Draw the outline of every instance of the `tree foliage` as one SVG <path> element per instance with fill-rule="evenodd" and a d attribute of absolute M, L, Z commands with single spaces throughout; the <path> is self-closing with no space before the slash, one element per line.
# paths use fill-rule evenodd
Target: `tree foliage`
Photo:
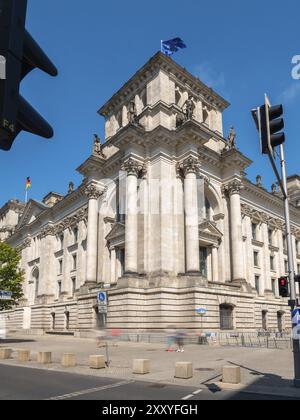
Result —
<path fill-rule="evenodd" d="M 24 272 L 20 269 L 19 265 L 21 257 L 18 251 L 14 249 L 8 245 L 4 243 L 0 242 L 0 291 L 12 292 L 12 300 L 8 301 L 0 301 L 0 310 L 10 309 L 17 305 L 19 300 L 23 297 L 22 285 L 24 278 Z"/>

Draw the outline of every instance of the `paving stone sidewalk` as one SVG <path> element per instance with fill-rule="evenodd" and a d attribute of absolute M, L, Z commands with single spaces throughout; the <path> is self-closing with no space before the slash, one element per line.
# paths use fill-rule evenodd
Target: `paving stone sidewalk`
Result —
<path fill-rule="evenodd" d="M 99 354 L 107 356 L 107 347 L 98 348 L 95 340 L 60 336 L 26 336 L 12 335 L 4 342 L 0 342 L 0 347 L 11 347 L 16 353 L 17 349 L 30 349 L 32 356 L 30 363 L 18 363 L 14 353 L 12 359 L 0 363 L 50 370 L 61 371 L 105 377 L 142 380 L 157 383 L 176 384 L 208 388 L 217 392 L 223 366 L 230 364 L 241 366 L 242 372 L 242 383 L 238 391 L 243 391 L 285 396 L 300 397 L 300 391 L 292 388 L 293 368 L 293 358 L 291 350 L 279 350 L 259 348 L 223 347 L 195 345 L 186 345 L 184 353 L 166 352 L 164 344 L 156 343 L 108 342 L 108 353 L 110 364 L 108 368 L 100 370 L 89 369 L 89 356 Z M 194 377 L 188 380 L 174 379 L 175 365 L 176 361 L 192 361 L 194 369 Z M 132 359 L 151 359 L 151 373 L 144 375 L 133 375 L 132 370 Z M 77 358 L 77 367 L 67 369 L 60 366 L 61 357 L 62 353 L 75 353 Z M 53 363 L 47 367 L 36 363 L 36 359 L 38 351 L 50 351 L 53 355 Z"/>

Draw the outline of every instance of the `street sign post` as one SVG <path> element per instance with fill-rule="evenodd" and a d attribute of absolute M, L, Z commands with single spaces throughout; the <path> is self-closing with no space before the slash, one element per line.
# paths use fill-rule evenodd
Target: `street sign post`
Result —
<path fill-rule="evenodd" d="M 285 219 L 286 238 L 287 242 L 288 264 L 289 292 L 288 294 L 290 299 L 288 303 L 291 308 L 292 319 L 297 315 L 294 312 L 297 305 L 295 281 L 294 259 L 290 220 L 289 196 L 288 195 L 287 184 L 286 165 L 284 153 L 285 134 L 281 131 L 284 127 L 284 121 L 281 117 L 283 113 L 283 109 L 282 105 L 272 106 L 270 100 L 266 94 L 264 104 L 256 109 L 252 110 L 252 115 L 260 135 L 261 153 L 268 155 L 272 167 L 283 195 Z M 299 338 L 293 337 L 294 374 L 294 386 L 300 389 L 300 353 Z M 281 176 L 277 167 L 275 159 L 276 155 L 275 151 L 278 146 L 280 147 L 280 154 Z M 296 325 L 292 323 L 293 331 Z"/>
<path fill-rule="evenodd" d="M 12 292 L 4 291 L 0 291 L 0 300 L 7 301 L 12 299 Z"/>

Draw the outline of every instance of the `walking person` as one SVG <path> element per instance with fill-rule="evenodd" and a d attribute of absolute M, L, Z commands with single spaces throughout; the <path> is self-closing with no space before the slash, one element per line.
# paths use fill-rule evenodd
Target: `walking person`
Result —
<path fill-rule="evenodd" d="M 185 331 L 181 330 L 178 330 L 176 333 L 176 343 L 178 347 L 177 352 L 184 352 L 184 339 L 186 335 Z"/>
<path fill-rule="evenodd" d="M 166 338 L 167 346 L 166 351 L 168 352 L 172 352 L 174 351 L 173 347 L 175 344 L 175 339 L 176 331 L 175 327 L 171 325 L 172 326 L 168 326 L 166 330 Z"/>

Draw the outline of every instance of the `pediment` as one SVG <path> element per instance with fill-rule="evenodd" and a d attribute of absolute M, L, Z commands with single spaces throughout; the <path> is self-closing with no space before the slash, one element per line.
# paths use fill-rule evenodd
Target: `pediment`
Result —
<path fill-rule="evenodd" d="M 209 221 L 203 221 L 199 226 L 199 231 L 200 237 L 202 237 L 211 238 L 211 239 L 220 241 L 221 240 L 223 236 L 222 232 L 218 229 L 215 222 Z"/>
<path fill-rule="evenodd" d="M 49 207 L 42 203 L 40 203 L 34 200 L 30 200 L 27 204 L 17 227 L 17 229 L 19 229 L 24 226 L 32 223 L 37 219 L 40 214 L 49 208 Z"/>
<path fill-rule="evenodd" d="M 109 234 L 106 236 L 106 240 L 111 243 L 112 243 L 124 238 L 125 240 L 125 224 L 123 224 L 118 222 L 114 224 Z"/>

